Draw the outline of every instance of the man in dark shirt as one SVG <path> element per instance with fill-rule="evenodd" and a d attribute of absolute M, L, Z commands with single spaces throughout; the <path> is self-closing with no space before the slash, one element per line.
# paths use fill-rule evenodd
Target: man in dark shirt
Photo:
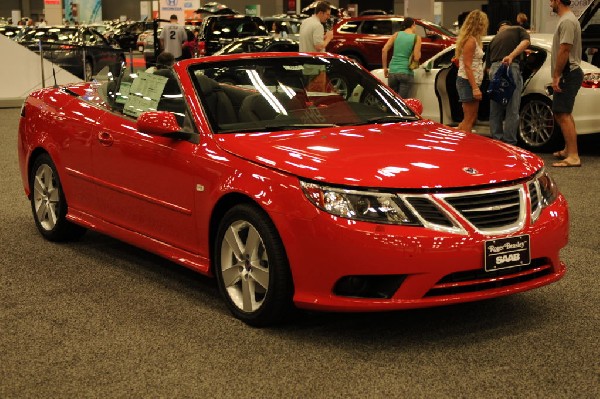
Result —
<path fill-rule="evenodd" d="M 487 65 L 489 69 L 490 80 L 503 63 L 507 65 L 516 85 L 512 97 L 506 105 L 499 104 L 495 101 L 491 101 L 490 106 L 490 130 L 493 138 L 511 144 L 516 145 L 517 141 L 517 132 L 519 125 L 519 111 L 523 81 L 520 69 L 518 56 L 530 45 L 530 37 L 526 30 L 519 26 L 510 26 L 510 22 L 506 21 L 502 21 L 499 25 L 498 32 L 489 45 L 487 53 Z"/>

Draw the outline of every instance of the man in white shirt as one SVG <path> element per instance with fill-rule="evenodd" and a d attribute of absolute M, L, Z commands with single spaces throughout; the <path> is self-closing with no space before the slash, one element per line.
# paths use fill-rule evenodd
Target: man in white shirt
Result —
<path fill-rule="evenodd" d="M 170 23 L 165 25 L 162 30 L 160 37 L 160 42 L 162 50 L 171 53 L 175 57 L 175 61 L 181 59 L 182 53 L 182 45 L 187 39 L 187 35 L 183 26 L 179 25 L 177 15 L 173 14 L 170 18 Z"/>
<path fill-rule="evenodd" d="M 326 33 L 324 31 L 323 25 L 329 18 L 331 14 L 331 7 L 329 3 L 325 1 L 321 1 L 316 5 L 314 14 L 310 17 L 305 19 L 300 26 L 299 41 L 299 50 L 302 52 L 325 52 L 326 47 L 333 37 L 333 33 L 331 30 Z"/>

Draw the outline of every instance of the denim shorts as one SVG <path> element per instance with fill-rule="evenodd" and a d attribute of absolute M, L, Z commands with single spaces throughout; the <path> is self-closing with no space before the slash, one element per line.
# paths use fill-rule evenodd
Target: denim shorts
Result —
<path fill-rule="evenodd" d="M 553 93 L 553 98 L 552 109 L 554 113 L 572 113 L 576 96 L 583 81 L 583 71 L 579 68 L 562 74 L 559 86 L 562 91 Z"/>
<path fill-rule="evenodd" d="M 459 98 L 459 102 L 463 103 L 466 102 L 472 102 L 476 100 L 473 95 L 473 91 L 471 86 L 468 80 L 458 76 L 456 79 L 456 86 Z"/>

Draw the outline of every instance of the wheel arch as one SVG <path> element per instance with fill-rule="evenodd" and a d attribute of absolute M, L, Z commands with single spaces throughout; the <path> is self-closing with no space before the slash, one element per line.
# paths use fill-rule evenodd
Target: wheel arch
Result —
<path fill-rule="evenodd" d="M 228 193 L 219 199 L 213 208 L 210 218 L 209 225 L 209 235 L 208 233 L 209 245 L 210 273 L 214 274 L 215 261 L 214 260 L 215 242 L 220 223 L 226 213 L 235 206 L 243 204 L 251 205 L 256 207 L 262 211 L 265 217 L 276 227 L 276 231 L 283 245 L 283 249 L 287 257 L 287 252 L 276 225 L 275 222 L 264 207 L 249 196 L 243 193 L 237 192 L 231 192 L 233 193 Z"/>
<path fill-rule="evenodd" d="M 53 158 L 47 150 L 41 147 L 36 147 L 31 153 L 28 159 L 27 164 L 27 178 L 26 182 L 27 188 L 27 196 L 30 200 L 32 190 L 30 186 L 30 179 L 32 171 L 33 166 L 37 158 L 42 155 L 46 154 L 55 162 Z"/>

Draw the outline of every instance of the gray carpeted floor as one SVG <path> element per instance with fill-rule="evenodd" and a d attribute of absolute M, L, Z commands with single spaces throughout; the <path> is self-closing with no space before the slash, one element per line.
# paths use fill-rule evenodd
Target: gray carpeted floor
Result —
<path fill-rule="evenodd" d="M 80 242 L 58 245 L 44 241 L 36 231 L 21 185 L 17 162 L 16 143 L 19 109 L 0 109 L 0 226 L 1 255 L 0 282 L 0 398 L 36 397 L 43 398 L 89 397 L 342 397 L 595 398 L 600 397 L 600 290 L 597 283 L 599 274 L 600 136 L 581 137 L 583 168 L 552 170 L 570 204 L 572 219 L 571 243 L 561 254 L 569 266 L 567 276 L 557 283 L 538 290 L 495 300 L 441 308 L 378 314 L 301 314 L 294 323 L 274 329 L 252 329 L 232 318 L 221 301 L 214 282 L 160 258 L 107 237 L 89 232 Z"/>

